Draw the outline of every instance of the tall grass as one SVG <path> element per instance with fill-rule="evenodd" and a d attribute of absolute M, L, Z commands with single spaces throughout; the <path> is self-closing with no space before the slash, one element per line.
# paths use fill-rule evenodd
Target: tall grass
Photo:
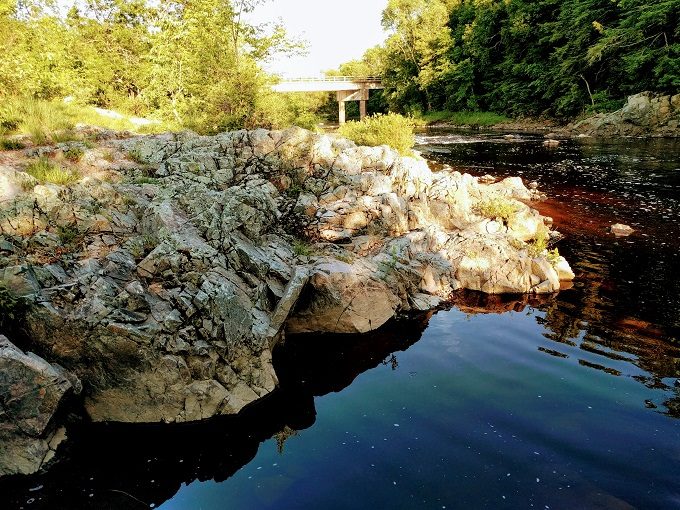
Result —
<path fill-rule="evenodd" d="M 380 114 L 368 117 L 359 122 L 352 121 L 340 126 L 338 133 L 360 145 L 371 146 L 388 145 L 399 151 L 403 155 L 409 155 L 415 143 L 414 124 L 412 120 L 398 114 L 390 113 L 386 115 Z"/>
<path fill-rule="evenodd" d="M 61 185 L 67 185 L 72 184 L 78 181 L 80 177 L 76 172 L 63 168 L 44 157 L 42 157 L 30 163 L 24 170 L 42 184 L 51 183 Z"/>
<path fill-rule="evenodd" d="M 167 130 L 168 126 L 162 123 L 156 123 L 138 127 L 125 116 L 116 117 L 101 114 L 92 107 L 58 101 L 49 101 L 21 98 L 11 98 L 0 103 L 0 135 L 12 133 L 21 133 L 29 135 L 35 145 L 41 145 L 82 139 L 81 135 L 75 130 L 77 124 L 95 126 L 116 131 L 158 132 Z"/>

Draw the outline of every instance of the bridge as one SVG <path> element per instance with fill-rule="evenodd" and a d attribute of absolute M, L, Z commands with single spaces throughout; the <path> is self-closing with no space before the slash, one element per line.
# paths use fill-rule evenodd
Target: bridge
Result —
<path fill-rule="evenodd" d="M 272 87 L 274 91 L 283 93 L 296 92 L 336 92 L 339 109 L 339 123 L 344 124 L 346 119 L 345 106 L 346 101 L 359 101 L 361 119 L 366 117 L 366 103 L 369 98 L 369 91 L 384 88 L 380 77 L 369 76 L 365 77 L 347 76 L 330 76 L 325 78 L 296 78 L 283 80 Z"/>

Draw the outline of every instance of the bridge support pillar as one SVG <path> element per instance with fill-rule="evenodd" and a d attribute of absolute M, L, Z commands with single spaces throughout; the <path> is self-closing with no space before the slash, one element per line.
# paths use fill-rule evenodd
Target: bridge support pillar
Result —
<path fill-rule="evenodd" d="M 341 100 L 339 102 L 338 100 L 339 110 L 339 124 L 342 125 L 346 123 L 346 118 L 345 101 Z"/>
<path fill-rule="evenodd" d="M 359 101 L 360 109 L 360 119 L 362 120 L 366 117 L 367 111 L 367 101 L 365 100 L 361 100 Z"/>
<path fill-rule="evenodd" d="M 360 118 L 362 119 L 366 117 L 367 101 L 369 98 L 369 89 L 365 87 L 358 90 L 337 91 L 337 98 L 339 105 L 339 124 L 344 124 L 346 120 L 345 106 L 345 102 L 350 101 L 359 101 L 360 105 Z"/>

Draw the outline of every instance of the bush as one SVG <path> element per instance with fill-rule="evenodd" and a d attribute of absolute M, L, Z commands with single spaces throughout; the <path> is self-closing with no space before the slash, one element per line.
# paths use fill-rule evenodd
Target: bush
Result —
<path fill-rule="evenodd" d="M 79 178 L 78 174 L 63 168 L 53 163 L 44 157 L 42 157 L 32 162 L 26 167 L 25 172 L 27 173 L 43 184 L 50 183 L 61 185 L 68 185 L 76 182 Z"/>
<path fill-rule="evenodd" d="M 498 197 L 481 201 L 474 206 L 474 211 L 481 216 L 492 219 L 500 219 L 506 224 L 519 209 L 518 205 L 512 201 L 502 197 Z"/>
<path fill-rule="evenodd" d="M 74 162 L 78 162 L 84 156 L 84 152 L 81 148 L 76 146 L 72 146 L 63 152 L 64 158 L 70 161 Z"/>
<path fill-rule="evenodd" d="M 380 114 L 368 117 L 359 122 L 352 121 L 340 126 L 338 133 L 360 145 L 370 146 L 389 145 L 404 155 L 409 155 L 415 143 L 414 124 L 412 120 L 398 114 L 390 113 L 386 115 Z"/>

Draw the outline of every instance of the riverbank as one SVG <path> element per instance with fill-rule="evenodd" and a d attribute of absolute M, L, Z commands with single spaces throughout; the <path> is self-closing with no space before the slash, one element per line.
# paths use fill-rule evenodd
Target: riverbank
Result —
<path fill-rule="evenodd" d="M 434 112 L 421 118 L 423 127 L 431 128 L 491 130 L 496 131 L 540 133 L 550 134 L 549 138 L 565 138 L 583 136 L 599 138 L 624 137 L 671 138 L 680 137 L 680 94 L 672 96 L 655 95 L 648 92 L 643 92 L 627 98 L 625 105 L 618 111 L 607 113 L 600 113 L 570 122 L 563 119 L 508 119 L 494 113 L 482 112 Z"/>

